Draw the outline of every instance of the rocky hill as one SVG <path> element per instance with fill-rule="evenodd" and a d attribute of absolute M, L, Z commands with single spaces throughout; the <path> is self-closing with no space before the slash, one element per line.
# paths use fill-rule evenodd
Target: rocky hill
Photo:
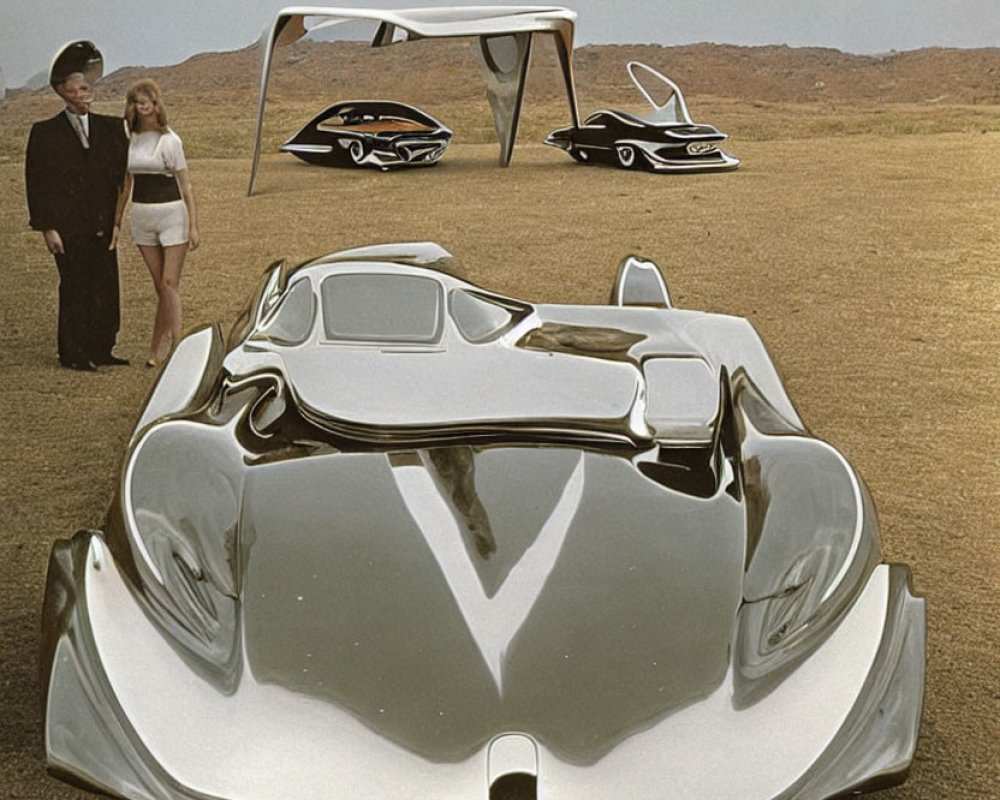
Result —
<path fill-rule="evenodd" d="M 681 46 L 631 45 L 588 45 L 575 50 L 576 83 L 581 97 L 614 95 L 629 86 L 624 67 L 628 60 L 637 59 L 667 74 L 689 94 L 769 102 L 862 101 L 896 103 L 1000 104 L 1000 48 L 978 49 L 932 48 L 872 56 L 854 55 L 831 49 L 778 46 L 746 47 L 705 43 Z M 409 74 L 421 88 L 417 93 L 438 102 L 482 96 L 482 84 L 478 79 L 474 41 L 467 40 L 427 41 L 374 50 L 359 42 L 300 42 L 276 52 L 273 82 L 275 96 L 296 97 L 315 91 L 316 85 L 329 85 L 349 94 L 354 85 L 375 93 L 390 95 Z M 207 96 L 217 93 L 256 94 L 261 66 L 260 46 L 256 45 L 238 51 L 200 54 L 176 65 L 156 68 L 128 67 L 106 76 L 101 85 L 102 95 L 120 96 L 134 77 L 152 74 L 171 92 Z M 542 37 L 534 46 L 528 91 L 544 96 L 561 94 L 554 48 Z M 28 91 L 8 89 L 8 98 Z"/>

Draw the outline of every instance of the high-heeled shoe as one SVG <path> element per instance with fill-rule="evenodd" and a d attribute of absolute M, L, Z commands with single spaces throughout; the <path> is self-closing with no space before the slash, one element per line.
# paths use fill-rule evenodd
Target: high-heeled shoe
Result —
<path fill-rule="evenodd" d="M 174 344 L 172 335 L 167 332 L 161 340 L 159 344 L 152 353 L 146 363 L 146 366 L 152 368 L 166 362 L 169 358 L 173 350 Z"/>

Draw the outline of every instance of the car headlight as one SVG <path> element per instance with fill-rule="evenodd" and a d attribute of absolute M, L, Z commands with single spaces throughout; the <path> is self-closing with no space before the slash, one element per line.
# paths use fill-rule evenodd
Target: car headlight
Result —
<path fill-rule="evenodd" d="M 122 483 L 120 532 L 130 550 L 138 588 L 152 617 L 185 652 L 194 657 L 206 672 L 227 683 L 234 677 L 231 667 L 237 654 L 238 622 L 236 607 L 238 592 L 236 535 L 242 490 L 243 451 L 233 443 L 232 425 L 212 425 L 186 420 L 170 420 L 149 427 L 130 453 Z"/>
<path fill-rule="evenodd" d="M 859 596 L 880 557 L 877 521 L 868 491 L 843 457 L 829 445 L 808 437 L 762 435 L 748 424 L 742 446 L 748 527 L 748 561 L 744 578 L 744 602 L 738 613 L 734 658 L 734 703 L 745 708 L 769 692 L 825 641 Z"/>
<path fill-rule="evenodd" d="M 716 143 L 700 141 L 698 142 L 691 142 L 686 147 L 687 153 L 693 156 L 705 155 L 716 151 L 717 147 Z"/>

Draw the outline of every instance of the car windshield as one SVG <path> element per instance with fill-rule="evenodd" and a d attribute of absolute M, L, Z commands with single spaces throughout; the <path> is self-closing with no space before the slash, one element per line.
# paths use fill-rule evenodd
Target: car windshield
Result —
<path fill-rule="evenodd" d="M 270 318 L 254 338 L 266 339 L 279 344 L 292 345 L 302 343 L 309 335 L 312 328 L 315 310 L 313 292 L 308 279 L 302 279 L 289 288 Z"/>
<path fill-rule="evenodd" d="M 451 315 L 463 337 L 472 343 L 481 343 L 495 338 L 505 332 L 521 317 L 526 313 L 523 309 L 516 308 L 512 302 L 480 293 L 461 289 L 450 292 L 450 307 Z"/>
<path fill-rule="evenodd" d="M 412 343 L 436 343 L 441 337 L 443 310 L 443 290 L 439 283 L 431 278 L 400 274 L 352 273 L 327 276 L 321 284 L 322 313 L 326 337 L 331 340 Z"/>
<path fill-rule="evenodd" d="M 676 94 L 672 94 L 669 98 L 663 105 L 656 108 L 646 114 L 646 118 L 653 122 L 672 124 L 679 124 L 685 121 L 679 118 Z"/>

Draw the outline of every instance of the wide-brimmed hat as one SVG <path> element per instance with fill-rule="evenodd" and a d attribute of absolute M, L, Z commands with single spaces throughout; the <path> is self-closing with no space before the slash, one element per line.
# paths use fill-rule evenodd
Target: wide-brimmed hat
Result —
<path fill-rule="evenodd" d="M 102 77 L 104 67 L 103 56 L 94 43 L 86 40 L 71 41 L 61 48 L 53 59 L 49 70 L 49 82 L 53 88 L 64 82 L 69 75 L 81 72 L 92 85 Z"/>

